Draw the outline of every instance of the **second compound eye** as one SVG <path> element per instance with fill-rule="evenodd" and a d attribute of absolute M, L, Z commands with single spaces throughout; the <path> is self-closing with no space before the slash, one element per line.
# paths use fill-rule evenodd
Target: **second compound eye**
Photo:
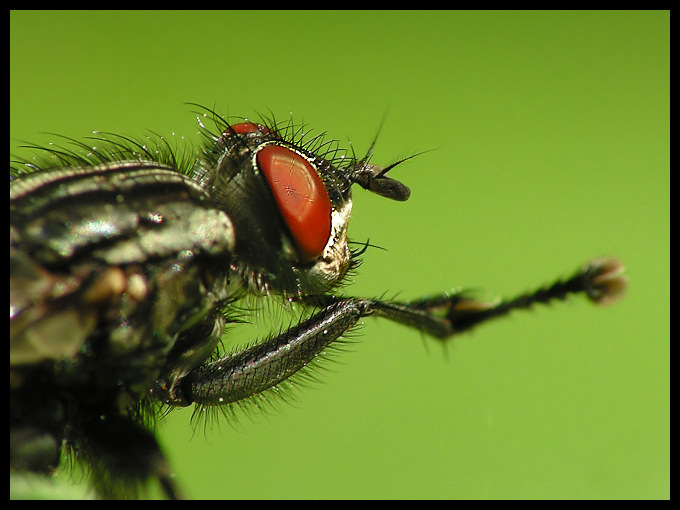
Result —
<path fill-rule="evenodd" d="M 257 153 L 257 163 L 266 178 L 283 218 L 291 233 L 301 258 L 305 260 L 314 260 L 321 255 L 329 239 L 331 230 L 331 203 L 325 186 L 312 164 L 299 154 L 286 147 L 278 145 L 267 145 Z"/>
<path fill-rule="evenodd" d="M 238 134 L 246 134 L 255 133 L 270 134 L 271 132 L 266 126 L 248 121 L 245 121 L 240 123 L 234 124 L 230 126 L 230 130 L 225 131 L 225 135 L 231 132 Z"/>

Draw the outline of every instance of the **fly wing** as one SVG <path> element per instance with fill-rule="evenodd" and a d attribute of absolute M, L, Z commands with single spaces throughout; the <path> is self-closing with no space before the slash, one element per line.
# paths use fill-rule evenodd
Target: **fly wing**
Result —
<path fill-rule="evenodd" d="M 82 279 L 70 276 L 59 275 L 46 270 L 26 254 L 10 248 L 10 366 L 35 363 L 48 359 L 64 359 L 75 355 L 93 330 L 96 323 L 96 309 L 91 306 L 79 306 L 78 298 L 73 296 L 81 290 Z"/>

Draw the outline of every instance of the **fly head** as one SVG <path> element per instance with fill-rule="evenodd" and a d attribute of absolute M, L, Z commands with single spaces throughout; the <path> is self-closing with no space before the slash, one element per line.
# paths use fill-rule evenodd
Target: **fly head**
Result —
<path fill-rule="evenodd" d="M 356 184 L 381 196 L 401 201 L 407 200 L 411 191 L 404 185 L 386 175 L 398 162 L 384 168 L 370 164 L 371 148 L 363 158 L 359 159 L 339 149 L 336 142 L 324 140 L 321 135 L 309 139 L 303 128 L 289 123 L 259 123 L 244 121 L 231 124 L 216 115 L 213 119 L 218 130 L 214 133 L 204 128 L 204 135 L 212 140 L 211 150 L 206 150 L 194 169 L 194 177 L 204 188 L 215 206 L 225 211 L 234 223 L 236 242 L 232 273 L 248 291 L 258 294 L 279 294 L 288 299 L 302 299 L 325 294 L 339 285 L 350 269 L 357 265 L 356 254 L 349 247 L 347 231 L 352 209 L 351 186 Z"/>

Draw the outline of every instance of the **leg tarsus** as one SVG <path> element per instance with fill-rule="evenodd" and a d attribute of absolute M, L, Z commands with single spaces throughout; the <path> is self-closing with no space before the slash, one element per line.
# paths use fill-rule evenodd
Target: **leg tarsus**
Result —
<path fill-rule="evenodd" d="M 499 300 L 489 303 L 481 302 L 467 296 L 463 293 L 451 294 L 443 294 L 434 298 L 421 300 L 404 304 L 410 308 L 424 311 L 432 317 L 440 317 L 446 319 L 448 327 L 433 336 L 443 339 L 467 330 L 485 321 L 502 316 L 519 309 L 527 309 L 539 303 L 546 304 L 555 300 L 564 300 L 571 294 L 584 293 L 593 302 L 599 305 L 608 305 L 615 302 L 624 295 L 628 280 L 622 274 L 624 267 L 617 259 L 597 259 L 585 265 L 569 278 L 560 280 L 549 286 L 540 288 L 508 300 Z"/>

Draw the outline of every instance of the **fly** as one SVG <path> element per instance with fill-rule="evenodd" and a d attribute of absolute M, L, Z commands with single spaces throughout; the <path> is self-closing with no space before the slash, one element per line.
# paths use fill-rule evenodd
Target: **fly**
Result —
<path fill-rule="evenodd" d="M 598 305 L 614 302 L 627 287 L 622 265 L 616 259 L 599 259 L 585 264 L 570 277 L 504 301 L 482 302 L 465 292 L 450 292 L 412 301 L 395 301 L 342 295 L 342 291 L 365 249 L 352 249 L 348 234 L 354 184 L 388 200 L 406 201 L 411 190 L 391 175 L 396 164 L 382 167 L 371 163 L 372 146 L 363 158 L 340 150 L 337 143 L 306 135 L 301 127 L 272 120 L 230 122 L 207 109 L 215 126 L 209 130 L 198 118 L 204 145 L 196 156 L 183 157 L 161 137 L 144 143 L 122 136 L 99 133 L 95 147 L 71 140 L 73 147 L 48 146 L 42 157 L 14 162 L 10 168 L 10 471 L 50 474 L 67 451 L 86 464 L 98 496 L 109 498 L 135 497 L 149 480 L 157 480 L 168 499 L 180 495 L 152 429 L 155 419 L 171 408 L 188 406 L 225 408 L 261 398 L 307 366 L 367 316 L 381 317 L 421 331 L 443 342 L 482 323 L 516 310 L 582 293 Z M 219 345 L 228 327 L 244 320 L 244 300 L 267 298 L 296 303 L 308 312 L 291 328 L 235 352 L 223 353 Z"/>

